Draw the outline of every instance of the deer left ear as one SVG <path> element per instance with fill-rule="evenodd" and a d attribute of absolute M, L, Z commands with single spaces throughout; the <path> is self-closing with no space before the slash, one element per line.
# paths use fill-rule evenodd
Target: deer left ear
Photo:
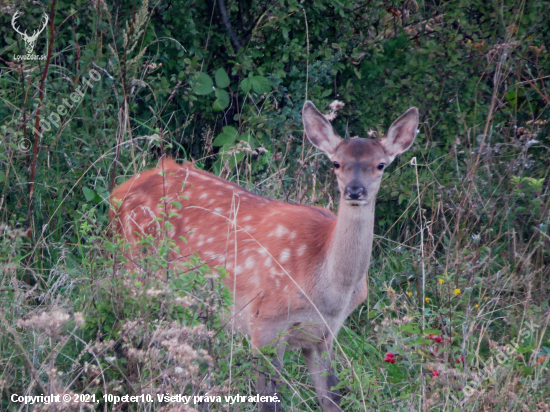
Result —
<path fill-rule="evenodd" d="M 390 164 L 394 159 L 398 155 L 409 149 L 413 142 L 414 142 L 419 121 L 419 117 L 418 108 L 413 107 L 408 110 L 392 124 L 387 133 L 379 142 L 383 147 L 390 160 Z"/>

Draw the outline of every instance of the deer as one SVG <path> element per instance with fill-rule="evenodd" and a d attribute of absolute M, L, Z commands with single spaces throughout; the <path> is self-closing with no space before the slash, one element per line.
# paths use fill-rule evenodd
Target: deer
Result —
<path fill-rule="evenodd" d="M 19 12 L 17 10 L 12 17 L 12 26 L 16 32 L 22 36 L 23 40 L 26 44 L 26 50 L 28 55 L 32 54 L 37 41 L 38 37 L 46 27 L 49 20 L 48 14 L 44 13 L 43 16 L 43 22 L 42 26 L 31 35 L 27 35 L 27 29 L 23 32 L 17 27 L 16 22 L 19 16 Z"/>
<path fill-rule="evenodd" d="M 396 120 L 381 139 L 357 138 L 345 140 L 336 133 L 328 119 L 309 100 L 303 104 L 302 121 L 309 142 L 329 157 L 337 180 L 340 197 L 336 216 L 326 208 L 284 202 L 264 197 L 198 168 L 188 162 L 181 165 L 170 159 L 161 158 L 162 166 L 135 176 L 119 186 L 113 191 L 111 217 L 115 223 L 115 232 L 131 244 L 159 228 L 157 216 L 163 211 L 158 202 L 160 198 L 172 199 L 183 194 L 181 209 L 169 205 L 171 229 L 168 234 L 176 243 L 182 257 L 197 253 L 207 262 L 225 266 L 228 274 L 223 280 L 233 296 L 229 326 L 250 337 L 254 351 L 270 346 L 276 350 L 271 365 L 276 371 L 274 377 L 258 371 L 256 390 L 258 394 L 277 395 L 280 388 L 278 381 L 285 349 L 301 350 L 323 412 L 341 411 L 339 390 L 334 388 L 338 382 L 332 366 L 334 341 L 345 320 L 367 297 L 367 271 L 371 257 L 376 199 L 384 171 L 396 157 L 409 149 L 415 140 L 419 119 L 418 109 L 412 107 Z M 281 405 L 276 398 L 265 398 L 269 401 L 259 403 L 260 411 L 281 411 Z"/>

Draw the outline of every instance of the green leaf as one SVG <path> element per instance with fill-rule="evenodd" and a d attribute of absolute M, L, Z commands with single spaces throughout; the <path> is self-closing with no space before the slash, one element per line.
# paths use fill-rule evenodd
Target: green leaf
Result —
<path fill-rule="evenodd" d="M 515 106 L 516 105 L 517 97 L 517 90 L 513 90 L 509 92 L 505 95 L 505 96 L 508 102 L 511 106 Z"/>
<path fill-rule="evenodd" d="M 219 68 L 215 73 L 215 78 L 217 87 L 220 88 L 225 88 L 229 86 L 230 82 L 230 80 L 226 72 L 223 68 Z"/>
<path fill-rule="evenodd" d="M 240 85 L 241 88 L 245 93 L 249 93 L 251 89 L 251 82 L 250 78 L 247 78 L 243 80 Z"/>
<path fill-rule="evenodd" d="M 198 75 L 194 90 L 196 94 L 201 95 L 206 95 L 210 93 L 214 90 L 213 87 L 213 82 L 211 78 L 205 73 L 202 72 Z"/>
<path fill-rule="evenodd" d="M 521 346 L 517 348 L 517 352 L 521 354 L 528 353 L 532 351 L 532 350 L 536 348 L 536 346 Z"/>
<path fill-rule="evenodd" d="M 257 75 L 259 76 L 254 76 L 250 78 L 250 81 L 253 91 L 259 94 L 268 93 L 270 90 L 270 84 L 268 79 L 262 76 Z"/>
<path fill-rule="evenodd" d="M 234 144 L 238 137 L 238 131 L 234 128 L 230 126 L 224 126 L 223 129 L 222 133 L 215 138 L 212 144 L 216 147 L 224 146 L 226 144 Z"/>
<path fill-rule="evenodd" d="M 282 27 L 283 38 L 286 40 L 289 40 L 289 36 L 288 36 L 290 29 L 289 27 Z"/>
<path fill-rule="evenodd" d="M 408 324 L 401 327 L 402 331 L 412 333 L 410 334 L 415 334 L 419 335 L 420 333 L 420 329 L 417 327 L 410 324 Z"/>
<path fill-rule="evenodd" d="M 92 201 L 96 198 L 97 194 L 95 190 L 87 188 L 88 187 L 83 187 L 83 192 L 85 197 L 88 202 Z"/>
<path fill-rule="evenodd" d="M 182 209 L 182 204 L 179 202 L 175 201 L 171 201 L 170 204 L 180 210 Z"/>
<path fill-rule="evenodd" d="M 220 111 L 224 109 L 229 105 L 229 101 L 230 101 L 229 95 L 225 90 L 221 89 L 216 89 L 215 92 L 216 97 L 217 97 L 213 104 L 213 110 L 216 111 Z"/>

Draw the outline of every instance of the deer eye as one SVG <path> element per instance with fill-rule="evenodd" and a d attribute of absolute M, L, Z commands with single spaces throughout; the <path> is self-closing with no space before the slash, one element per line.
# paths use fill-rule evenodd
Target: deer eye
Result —
<path fill-rule="evenodd" d="M 380 163 L 377 167 L 378 170 L 383 170 L 385 166 L 385 165 L 384 163 Z"/>
<path fill-rule="evenodd" d="M 340 164 L 339 163 L 335 161 L 334 163 L 333 161 L 333 165 L 335 169 L 336 169 L 340 168 Z"/>

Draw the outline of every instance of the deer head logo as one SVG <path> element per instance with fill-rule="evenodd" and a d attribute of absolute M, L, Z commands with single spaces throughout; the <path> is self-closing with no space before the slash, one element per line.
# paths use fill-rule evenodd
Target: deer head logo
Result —
<path fill-rule="evenodd" d="M 18 10 L 12 17 L 12 26 L 16 32 L 20 34 L 23 38 L 23 39 L 26 44 L 26 48 L 27 54 L 32 54 L 38 37 L 46 27 L 49 20 L 48 14 L 44 13 L 43 18 L 43 22 L 42 27 L 34 32 L 31 36 L 27 35 L 27 29 L 23 33 L 17 25 L 16 21 L 19 16 Z"/>

